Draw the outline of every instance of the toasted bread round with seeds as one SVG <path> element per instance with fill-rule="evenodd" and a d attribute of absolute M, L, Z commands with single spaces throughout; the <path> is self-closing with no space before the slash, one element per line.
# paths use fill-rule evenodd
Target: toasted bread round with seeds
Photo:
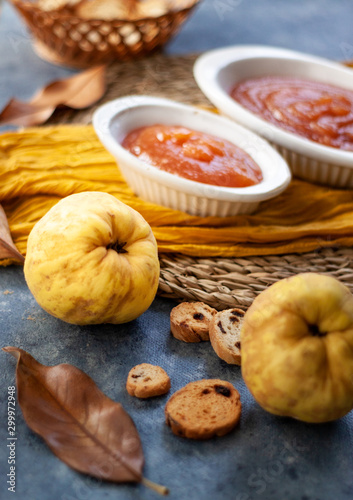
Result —
<path fill-rule="evenodd" d="M 217 379 L 204 379 L 199 381 L 191 382 L 184 387 L 173 394 L 168 401 L 165 408 L 166 423 L 171 427 L 172 432 L 178 436 L 194 439 L 208 439 L 214 436 L 223 436 L 232 430 L 240 419 L 241 409 L 240 395 L 233 385 L 228 382 Z"/>
<path fill-rule="evenodd" d="M 241 349 L 240 332 L 244 316 L 244 312 L 240 309 L 234 308 L 221 311 L 214 315 L 210 324 L 209 334 L 212 346 L 218 356 L 229 364 L 241 365 Z"/>
<path fill-rule="evenodd" d="M 140 398 L 147 398 L 161 395 L 167 393 L 171 386 L 169 377 L 165 370 L 158 366 L 145 363 L 137 365 L 131 369 L 128 375 L 126 386 L 128 393 L 132 396 Z"/>
<path fill-rule="evenodd" d="M 202 302 L 183 302 L 172 309 L 170 316 L 170 325 L 171 331 L 174 337 L 185 342 L 192 342 L 209 341 L 209 325 L 212 318 L 217 311 Z"/>

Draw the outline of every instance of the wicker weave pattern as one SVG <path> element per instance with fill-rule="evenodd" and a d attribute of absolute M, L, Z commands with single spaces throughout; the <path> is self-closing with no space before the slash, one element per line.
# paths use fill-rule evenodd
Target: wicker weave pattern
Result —
<path fill-rule="evenodd" d="M 40 55 L 55 62 L 78 67 L 83 67 L 115 60 L 125 61 L 134 59 L 145 55 L 164 45 L 177 31 L 186 19 L 198 0 L 193 1 L 190 6 L 179 11 L 172 11 L 159 17 L 129 21 L 121 20 L 111 21 L 84 19 L 80 19 L 64 9 L 57 11 L 44 11 L 38 8 L 34 3 L 23 0 L 12 0 L 13 4 L 22 16 L 34 36 L 35 46 Z"/>
<path fill-rule="evenodd" d="M 304 254 L 289 254 L 281 256 L 270 256 L 227 259 L 195 259 L 183 256 L 160 256 L 161 270 L 159 289 L 159 295 L 183 301 L 202 301 L 215 308 L 221 310 L 229 307 L 238 307 L 245 310 L 249 307 L 257 295 L 278 280 L 303 272 L 315 272 L 333 276 L 338 279 L 353 292 L 353 253 L 350 248 L 336 249 L 328 248 L 315 252 Z"/>

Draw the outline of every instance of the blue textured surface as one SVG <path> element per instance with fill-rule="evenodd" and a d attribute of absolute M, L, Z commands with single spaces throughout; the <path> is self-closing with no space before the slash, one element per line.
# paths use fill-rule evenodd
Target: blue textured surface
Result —
<path fill-rule="evenodd" d="M 243 383 L 239 368 L 228 365 L 216 357 L 209 343 L 185 344 L 174 339 L 169 332 L 169 313 L 175 303 L 158 297 L 149 310 L 133 323 L 120 326 L 79 327 L 66 324 L 49 316 L 39 308 L 25 285 L 21 267 L 0 268 L 0 324 L 1 346 L 12 345 L 24 348 L 44 364 L 71 363 L 88 373 L 108 396 L 122 403 L 135 422 L 140 433 L 146 459 L 145 476 L 169 487 L 171 500 L 349 500 L 353 498 L 353 414 L 333 423 L 322 425 L 308 425 L 288 419 L 274 417 L 262 410 L 253 400 Z M 334 59 L 353 59 L 353 2 L 349 0 L 246 0 L 204 0 L 180 32 L 166 48 L 168 54 L 202 51 L 226 45 L 250 43 L 273 45 L 300 50 Z M 73 471 L 55 457 L 41 440 L 27 428 L 18 408 L 16 417 L 17 433 L 16 456 L 16 494 L 7 492 L 6 475 L 9 471 L 7 442 L 6 405 L 7 387 L 14 384 L 15 359 L 0 351 L 0 403 L 2 423 L 0 427 L 0 499 L 15 498 L 22 500 L 151 500 L 159 497 L 141 486 L 102 483 Z M 191 380 L 202 378 L 222 378 L 233 383 L 241 393 L 243 408 L 240 426 L 227 436 L 204 442 L 194 442 L 174 436 L 164 422 L 164 407 L 168 396 L 145 401 L 129 397 L 124 388 L 127 373 L 132 366 L 142 362 L 157 363 L 166 369 L 172 380 L 171 394 Z M 49 64 L 39 59 L 33 51 L 28 34 L 11 7 L 6 4 L 0 16 L 0 109 L 11 96 L 27 99 L 46 82 L 71 74 L 70 70 Z"/>
<path fill-rule="evenodd" d="M 157 298 L 149 310 L 136 320 L 128 324 L 116 326 L 110 325 L 83 327 L 66 324 L 46 314 L 36 303 L 25 284 L 21 267 L 1 268 L 0 293 L 0 320 L 1 346 L 10 345 L 22 347 L 44 364 L 52 365 L 67 362 L 79 367 L 92 377 L 103 392 L 123 405 L 135 422 L 140 434 L 146 458 L 145 477 L 170 487 L 170 500 L 198 499 L 211 500 L 330 500 L 334 499 L 351 500 L 353 496 L 352 454 L 353 444 L 353 413 L 334 423 L 320 425 L 310 425 L 285 418 L 279 418 L 266 413 L 256 404 L 242 381 L 239 367 L 228 365 L 217 357 L 208 342 L 197 344 L 186 344 L 172 338 L 169 327 L 169 313 L 175 302 Z M 172 380 L 171 393 L 193 380 L 204 378 L 219 378 L 230 381 L 240 391 L 243 408 L 240 425 L 228 435 L 205 442 L 197 442 L 174 436 L 164 422 L 164 407 L 169 395 L 147 400 L 139 400 L 128 395 L 125 389 L 125 382 L 130 367 L 142 362 L 156 363 L 165 368 Z M 16 469 L 17 473 L 16 498 L 23 500 L 72 500 L 155 499 L 159 496 L 139 485 L 120 485 L 102 483 L 73 471 L 55 457 L 38 436 L 32 433 L 25 424 L 21 412 L 17 407 Z M 0 426 L 0 483 L 1 498 L 14 498 L 6 490 L 5 478 L 8 472 L 5 423 L 7 387 L 14 384 L 15 359 L 0 351 L 0 399 L 4 424 Z"/>

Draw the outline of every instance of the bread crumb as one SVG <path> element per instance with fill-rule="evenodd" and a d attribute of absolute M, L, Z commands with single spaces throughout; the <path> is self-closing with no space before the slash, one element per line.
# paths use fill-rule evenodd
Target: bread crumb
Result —
<path fill-rule="evenodd" d="M 6 290 L 2 293 L 5 295 L 13 294 L 15 292 L 8 290 Z"/>

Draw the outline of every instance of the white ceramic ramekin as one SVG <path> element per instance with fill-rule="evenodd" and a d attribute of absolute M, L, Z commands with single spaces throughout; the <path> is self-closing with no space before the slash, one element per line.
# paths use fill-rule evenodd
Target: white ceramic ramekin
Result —
<path fill-rule="evenodd" d="M 290 182 L 291 176 L 290 170 L 285 161 L 269 144 L 257 135 L 228 119 L 203 110 L 166 99 L 146 96 L 129 96 L 109 102 L 98 108 L 93 117 L 93 125 L 100 140 L 105 147 L 115 158 L 124 177 L 135 193 L 143 199 L 168 207 L 186 212 L 193 215 L 206 216 L 227 216 L 253 212 L 261 201 L 274 197 L 282 192 Z M 136 128 L 155 124 L 176 125 L 183 126 L 228 140 L 245 150 L 262 169 L 263 179 L 259 184 L 243 188 L 220 187 L 201 183 L 186 179 L 159 169 L 142 161 L 124 148 L 121 143 L 127 134 Z"/>
<path fill-rule="evenodd" d="M 265 138 L 277 149 L 288 162 L 294 175 L 307 180 L 336 187 L 353 187 L 353 152 L 325 146 L 286 131 L 264 120 L 239 104 L 229 95 L 231 90 L 237 82 L 251 78 L 266 76 L 291 76 L 323 82 L 353 90 L 353 70 L 322 58 L 304 54 L 289 50 L 262 46 L 235 46 L 207 52 L 198 58 L 194 67 L 194 76 L 201 90 L 222 113 Z"/>

